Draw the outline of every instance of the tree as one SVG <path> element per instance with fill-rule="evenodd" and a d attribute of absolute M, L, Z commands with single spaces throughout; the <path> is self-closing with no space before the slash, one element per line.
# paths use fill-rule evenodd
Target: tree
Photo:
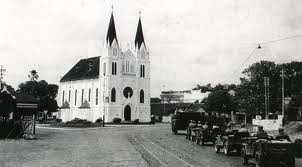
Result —
<path fill-rule="evenodd" d="M 151 98 L 150 101 L 152 103 L 161 103 L 162 100 L 160 98 L 156 97 L 155 98 Z"/>
<path fill-rule="evenodd" d="M 195 90 L 200 90 L 203 94 L 205 92 L 212 91 L 212 89 L 211 84 L 203 85 L 204 86 L 197 84 L 195 88 L 192 89 Z"/>
<path fill-rule="evenodd" d="M 234 110 L 234 104 L 232 98 L 228 92 L 223 90 L 220 90 L 213 92 L 209 94 L 208 98 L 206 98 L 202 101 L 205 103 L 205 108 L 208 110 L 212 111 L 216 111 L 220 113 L 229 113 Z"/>
<path fill-rule="evenodd" d="M 302 112 L 302 94 L 298 94 L 300 95 L 296 95 L 292 97 L 289 104 L 287 109 L 285 111 L 285 115 L 287 116 L 287 120 L 290 121 L 297 121 L 297 119 L 299 116 L 298 111 Z"/>
<path fill-rule="evenodd" d="M 241 82 L 237 90 L 237 95 L 236 102 L 238 103 L 239 109 L 250 113 L 248 114 L 260 114 L 265 115 L 265 110 L 264 101 L 265 97 L 264 93 L 265 89 L 264 82 L 264 77 L 269 77 L 270 84 L 269 87 L 269 104 L 270 112 L 280 111 L 281 99 L 281 91 L 280 93 L 281 85 L 281 76 L 280 78 L 281 71 L 274 62 L 266 61 L 261 61 L 251 65 L 242 72 L 244 77 L 240 78 Z"/>
<path fill-rule="evenodd" d="M 42 110 L 47 110 L 48 112 L 49 113 L 56 112 L 58 108 L 57 101 L 54 99 L 57 97 L 58 91 L 58 85 L 54 84 L 49 84 L 44 80 L 37 81 L 38 76 L 36 71 L 32 69 L 31 74 L 30 81 L 25 81 L 27 82 L 21 83 L 18 87 L 18 92 L 26 94 L 30 94 L 34 96 L 36 98 L 40 99 L 39 104 L 39 109 Z"/>
<path fill-rule="evenodd" d="M 39 77 L 38 74 L 39 73 L 35 70 L 33 70 L 29 71 L 30 75 L 29 73 L 28 76 L 31 82 L 32 81 L 37 81 Z"/>
<path fill-rule="evenodd" d="M 6 91 L 2 91 L 1 93 L 0 91 L 0 116 L 5 118 L 6 119 L 8 118 L 10 113 L 15 111 L 16 109 L 16 102 L 14 98 Z"/>
<path fill-rule="evenodd" d="M 57 86 L 59 85 L 53 84 L 49 84 L 48 87 L 48 94 L 50 98 L 55 99 L 57 96 L 59 87 Z"/>

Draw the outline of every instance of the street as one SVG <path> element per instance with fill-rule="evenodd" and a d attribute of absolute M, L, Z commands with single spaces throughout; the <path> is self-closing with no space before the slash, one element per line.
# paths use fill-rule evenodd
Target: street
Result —
<path fill-rule="evenodd" d="M 184 166 L 219 167 L 223 166 L 234 167 L 243 167 L 242 158 L 236 155 L 226 156 L 223 153 L 215 154 L 213 146 L 198 146 L 193 142 L 186 140 L 184 134 L 175 135 L 171 133 L 170 124 L 155 124 L 157 125 L 137 126 L 126 126 L 83 129 L 73 129 L 37 128 L 37 137 L 40 139 L 31 141 L 21 140 L 0 140 L 0 166 L 82 166 L 148 166 L 153 167 L 157 166 L 172 167 Z M 296 166 L 302 166 L 302 159 L 296 159 Z M 252 163 L 246 167 L 255 166 Z"/>

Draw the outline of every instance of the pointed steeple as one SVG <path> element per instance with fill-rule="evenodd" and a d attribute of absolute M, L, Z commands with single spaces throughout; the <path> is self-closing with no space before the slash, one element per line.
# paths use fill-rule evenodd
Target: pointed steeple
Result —
<path fill-rule="evenodd" d="M 112 11 L 110 20 L 108 29 L 106 38 L 107 44 L 108 42 L 110 47 L 111 46 L 114 40 L 115 38 L 117 43 L 117 39 L 115 25 L 113 14 L 113 11 Z"/>
<path fill-rule="evenodd" d="M 141 20 L 141 16 L 139 16 L 139 19 L 136 33 L 135 40 L 135 47 L 136 47 L 140 48 L 142 44 L 146 45 L 145 44 L 143 33 Z M 139 15 L 141 15 L 141 12 L 139 12 Z"/>

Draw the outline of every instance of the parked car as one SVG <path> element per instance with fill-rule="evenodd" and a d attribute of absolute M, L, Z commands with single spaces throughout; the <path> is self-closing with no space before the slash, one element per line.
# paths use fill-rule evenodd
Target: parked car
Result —
<path fill-rule="evenodd" d="M 215 152 L 218 153 L 219 153 L 221 148 L 225 149 L 224 150 L 224 154 L 226 155 L 228 155 L 233 151 L 237 151 L 238 154 L 241 153 L 242 147 L 242 139 L 249 136 L 249 132 L 248 131 L 244 132 L 238 132 L 240 125 L 232 125 L 226 130 L 225 131 L 222 135 L 218 135 L 216 138 L 214 146 L 215 146 Z"/>
<path fill-rule="evenodd" d="M 248 164 L 250 158 L 251 159 L 255 159 L 255 163 L 256 167 L 277 166 L 283 165 L 286 166 L 294 167 L 295 165 L 295 148 L 296 144 L 290 141 L 286 140 L 276 140 L 271 137 L 267 139 L 257 139 L 257 137 L 248 137 L 250 138 L 246 138 L 243 144 L 242 150 L 243 162 L 244 164 Z"/>

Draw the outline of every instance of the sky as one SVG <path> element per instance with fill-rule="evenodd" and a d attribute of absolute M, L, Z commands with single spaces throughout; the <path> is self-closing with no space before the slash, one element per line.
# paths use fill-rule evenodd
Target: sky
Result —
<path fill-rule="evenodd" d="M 257 61 L 268 60 L 280 63 L 294 61 L 302 61 L 302 37 L 264 44 L 260 50 L 254 50 L 259 43 L 302 34 L 302 0 L 296 0 L 168 0 L 39 0 L 0 0 L 0 63 L 6 70 L 3 80 L 17 89 L 18 84 L 27 80 L 29 71 L 33 69 L 37 70 L 41 80 L 58 84 L 61 77 L 78 61 L 82 58 L 100 56 L 100 50 L 106 36 L 112 5 L 114 14 L 117 33 L 117 37 L 123 47 L 129 43 L 133 45 L 140 10 L 146 45 L 150 52 L 151 70 L 151 97 L 159 96 L 161 90 L 184 90 L 193 88 L 198 84 L 203 85 L 209 83 L 213 85 L 220 83 L 239 83 L 239 78 L 242 70 Z M 242 63 L 251 53 L 251 57 L 246 63 Z"/>

